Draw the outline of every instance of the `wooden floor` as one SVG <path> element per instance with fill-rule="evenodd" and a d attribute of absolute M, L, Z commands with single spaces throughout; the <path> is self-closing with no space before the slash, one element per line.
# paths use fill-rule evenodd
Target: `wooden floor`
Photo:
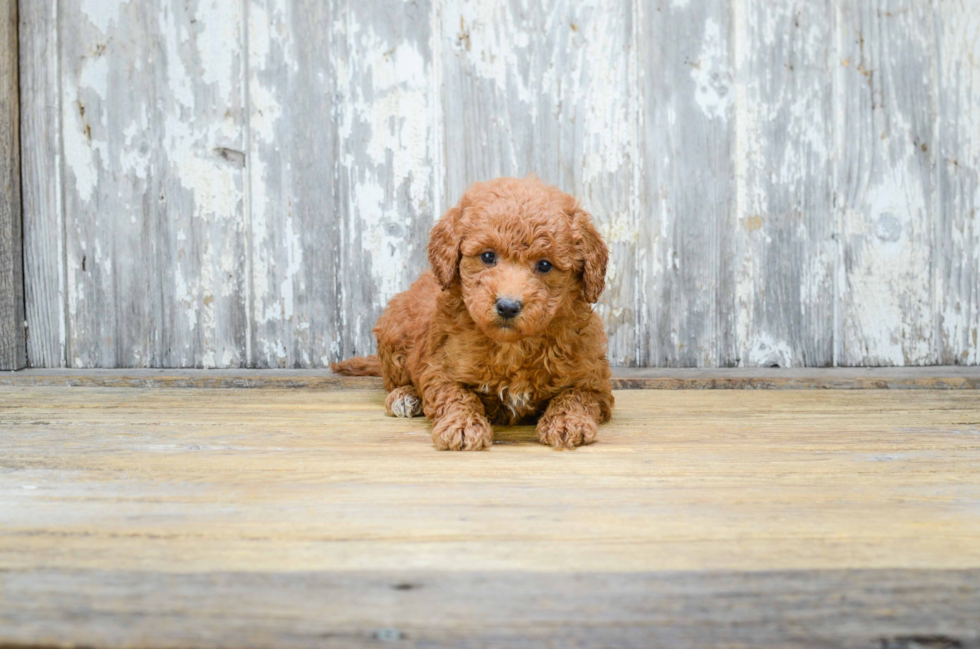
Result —
<path fill-rule="evenodd" d="M 629 646 L 980 647 L 980 392 L 973 390 L 618 390 L 616 412 L 595 446 L 559 453 L 536 443 L 532 428 L 499 429 L 492 451 L 472 454 L 434 451 L 425 421 L 385 418 L 379 390 L 105 388 L 7 383 L 0 398 L 0 647 Z"/>

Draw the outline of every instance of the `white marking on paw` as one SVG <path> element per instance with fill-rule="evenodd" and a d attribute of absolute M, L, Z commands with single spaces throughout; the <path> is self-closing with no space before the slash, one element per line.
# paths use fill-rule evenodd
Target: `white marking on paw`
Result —
<path fill-rule="evenodd" d="M 394 400 L 391 406 L 392 413 L 397 417 L 406 418 L 411 418 L 422 414 L 422 404 L 420 399 L 416 396 L 409 394 L 405 394 Z"/>

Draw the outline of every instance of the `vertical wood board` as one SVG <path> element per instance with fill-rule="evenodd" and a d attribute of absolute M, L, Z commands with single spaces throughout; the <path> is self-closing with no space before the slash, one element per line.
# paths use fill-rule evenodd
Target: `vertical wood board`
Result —
<path fill-rule="evenodd" d="M 930 365 L 939 361 L 938 302 L 934 270 L 938 219 L 936 199 L 937 89 L 937 53 L 934 16 L 930 0 L 839 0 L 837 15 L 838 60 L 834 95 L 837 125 L 837 165 L 836 190 L 841 252 L 838 262 L 838 362 L 842 365 Z"/>
<path fill-rule="evenodd" d="M 980 328 L 980 185 L 980 4 L 969 0 L 948 0 L 939 4 L 940 34 L 939 99 L 940 103 L 939 198 L 939 240 L 932 253 L 936 258 L 937 288 L 940 292 L 941 344 L 940 362 L 944 364 L 980 364 L 980 344 L 977 339 Z"/>
<path fill-rule="evenodd" d="M 834 132 L 832 105 L 833 8 L 830 0 L 791 0 L 775 4 L 765 0 L 736 1 L 736 27 L 737 77 L 735 91 L 736 142 L 733 162 L 737 172 L 735 246 L 738 364 L 742 366 L 825 366 L 833 364 L 834 320 L 834 279 L 836 250 L 831 161 Z"/>
<path fill-rule="evenodd" d="M 251 212 L 254 363 L 261 367 L 323 367 L 333 360 L 374 350 L 372 329 L 385 304 L 425 267 L 425 245 L 436 201 L 434 138 L 436 100 L 428 78 L 432 72 L 430 27 L 431 9 L 426 2 L 355 3 L 338 0 L 331 2 L 249 2 L 251 134 Z"/>
<path fill-rule="evenodd" d="M 243 26 L 241 7 L 233 3 L 172 3 L 161 0 L 133 3 L 116 1 L 62 3 L 58 22 L 60 42 L 66 245 L 68 365 L 78 367 L 105 366 L 235 367 L 246 363 L 244 188 L 245 145 Z"/>
<path fill-rule="evenodd" d="M 65 242 L 62 181 L 61 86 L 58 23 L 58 0 L 20 3 L 20 52 L 22 188 L 26 317 L 28 325 L 27 351 L 29 364 L 34 367 L 64 367 L 66 363 L 66 331 Z"/>
<path fill-rule="evenodd" d="M 644 5 L 639 41 L 641 69 L 647 70 L 640 88 L 644 121 L 640 203 L 645 213 L 640 220 L 639 309 L 639 365 L 686 367 L 736 365 L 735 293 L 734 152 L 734 67 L 732 57 L 732 4 L 722 0 L 691 0 L 687 2 L 661 2 Z"/>
<path fill-rule="evenodd" d="M 15 370 L 26 366 L 26 357 L 21 220 L 18 58 L 18 13 L 16 0 L 0 0 L 0 370 Z"/>

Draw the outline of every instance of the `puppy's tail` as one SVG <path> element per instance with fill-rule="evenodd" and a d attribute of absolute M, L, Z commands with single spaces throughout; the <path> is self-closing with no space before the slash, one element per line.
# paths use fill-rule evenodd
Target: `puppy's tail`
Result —
<path fill-rule="evenodd" d="M 346 360 L 331 364 L 331 369 L 334 373 L 349 376 L 381 376 L 381 365 L 377 355 L 362 357 L 354 357 Z"/>

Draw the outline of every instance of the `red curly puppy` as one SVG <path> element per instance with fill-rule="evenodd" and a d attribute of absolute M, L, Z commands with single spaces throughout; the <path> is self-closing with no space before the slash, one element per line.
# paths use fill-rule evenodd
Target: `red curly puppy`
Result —
<path fill-rule="evenodd" d="M 393 298 L 374 329 L 378 342 L 378 357 L 356 358 L 332 365 L 335 373 L 382 375 L 387 393 L 386 406 L 389 414 L 406 418 L 424 413 L 433 422 L 432 435 L 437 449 L 480 450 L 492 445 L 492 423 L 508 425 L 536 417 L 539 440 L 556 448 L 572 448 L 595 441 L 599 424 L 610 420 L 614 402 L 602 320 L 591 309 L 603 290 L 608 251 L 588 214 L 569 195 L 532 177 L 525 179 L 503 178 L 470 186 L 458 204 L 444 215 L 431 230 L 428 253 L 432 271 L 421 276 L 409 289 Z"/>

